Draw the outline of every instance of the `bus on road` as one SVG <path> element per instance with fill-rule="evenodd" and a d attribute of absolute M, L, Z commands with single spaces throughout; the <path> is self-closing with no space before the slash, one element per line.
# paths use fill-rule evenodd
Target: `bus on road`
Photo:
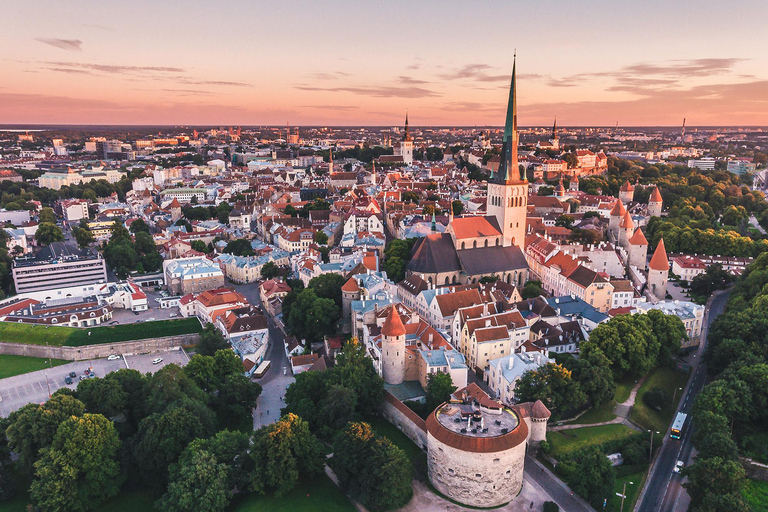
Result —
<path fill-rule="evenodd" d="M 254 377 L 258 378 L 263 377 L 266 372 L 270 367 L 271 363 L 269 360 L 265 360 L 258 366 L 253 375 Z"/>
<path fill-rule="evenodd" d="M 670 438 L 674 439 L 680 439 L 686 423 L 687 417 L 686 413 L 679 412 L 676 416 L 671 428 Z"/>

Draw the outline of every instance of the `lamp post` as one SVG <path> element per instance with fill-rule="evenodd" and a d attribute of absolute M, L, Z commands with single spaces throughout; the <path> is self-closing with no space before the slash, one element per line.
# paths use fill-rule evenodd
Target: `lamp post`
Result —
<path fill-rule="evenodd" d="M 684 389 L 682 388 L 675 388 L 674 393 L 673 391 L 673 396 L 672 405 L 674 409 L 675 407 L 675 403 L 676 393 L 679 389 L 681 391 Z"/>
<path fill-rule="evenodd" d="M 652 459 L 653 447 L 653 441 L 654 431 L 650 430 L 649 431 L 651 434 L 650 442 L 649 459 L 649 464 Z M 656 431 L 655 434 L 659 434 L 661 432 Z"/>
<path fill-rule="evenodd" d="M 620 512 L 623 512 L 623 509 L 624 501 L 626 497 L 626 490 L 627 482 L 625 481 L 623 486 L 623 490 L 621 494 L 622 501 L 621 502 L 621 507 Z M 632 485 L 634 484 L 630 480 L 629 484 Z"/>

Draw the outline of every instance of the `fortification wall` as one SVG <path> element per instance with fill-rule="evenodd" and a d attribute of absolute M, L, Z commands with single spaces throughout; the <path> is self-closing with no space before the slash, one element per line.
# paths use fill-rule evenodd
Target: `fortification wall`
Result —
<path fill-rule="evenodd" d="M 64 346 L 58 347 L 50 346 L 0 342 L 0 354 L 18 355 L 42 358 L 51 358 L 74 361 L 104 358 L 114 354 L 142 354 L 172 349 L 183 346 L 196 344 L 199 340 L 199 334 L 182 335 L 153 338 L 134 341 L 119 342 L 107 344 L 89 345 L 78 347 L 70 347 Z"/>
<path fill-rule="evenodd" d="M 392 394 L 385 390 L 384 395 L 384 399 L 381 408 L 382 415 L 391 423 L 397 427 L 418 446 L 426 451 L 427 447 L 427 441 L 426 422 L 410 409 L 396 398 Z"/>

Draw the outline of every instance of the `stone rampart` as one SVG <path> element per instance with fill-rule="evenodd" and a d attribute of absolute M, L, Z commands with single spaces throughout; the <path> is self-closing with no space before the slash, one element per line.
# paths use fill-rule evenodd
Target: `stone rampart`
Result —
<path fill-rule="evenodd" d="M 381 408 L 382 415 L 391 423 L 397 427 L 421 449 L 426 451 L 427 447 L 427 439 L 426 422 L 414 412 L 385 389 L 384 394 L 384 399 Z"/>
<path fill-rule="evenodd" d="M 56 359 L 75 361 L 103 358 L 113 354 L 142 354 L 173 349 L 183 346 L 196 344 L 199 340 L 199 334 L 187 334 L 130 341 L 74 347 L 64 346 L 50 346 L 0 342 L 0 354 L 18 355 L 42 358 L 50 357 Z"/>

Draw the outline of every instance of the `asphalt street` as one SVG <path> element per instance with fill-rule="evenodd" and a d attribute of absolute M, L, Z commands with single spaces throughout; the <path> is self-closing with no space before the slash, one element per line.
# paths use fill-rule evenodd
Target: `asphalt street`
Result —
<path fill-rule="evenodd" d="M 691 440 L 695 427 L 689 419 L 688 424 L 680 440 L 669 439 L 669 432 L 665 432 L 665 441 L 658 454 L 648 482 L 635 510 L 639 512 L 659 512 L 686 511 L 690 499 L 682 486 L 683 479 L 679 474 L 672 472 L 677 460 L 683 461 L 687 467 L 692 461 L 693 449 Z M 693 366 L 693 377 L 684 393 L 684 397 L 678 410 L 689 415 L 695 398 L 707 382 L 706 369 L 702 359 L 705 350 L 710 325 L 714 319 L 724 311 L 729 293 L 725 292 L 714 298 L 707 313 L 706 332 L 702 332 L 702 342 L 696 354 L 696 359 L 699 363 Z"/>
<path fill-rule="evenodd" d="M 560 480 L 556 477 L 538 461 L 530 455 L 526 455 L 525 462 L 524 475 L 526 479 L 535 482 L 559 505 L 561 510 L 569 512 L 594 512 L 593 508 L 580 497 L 573 492 Z"/>

